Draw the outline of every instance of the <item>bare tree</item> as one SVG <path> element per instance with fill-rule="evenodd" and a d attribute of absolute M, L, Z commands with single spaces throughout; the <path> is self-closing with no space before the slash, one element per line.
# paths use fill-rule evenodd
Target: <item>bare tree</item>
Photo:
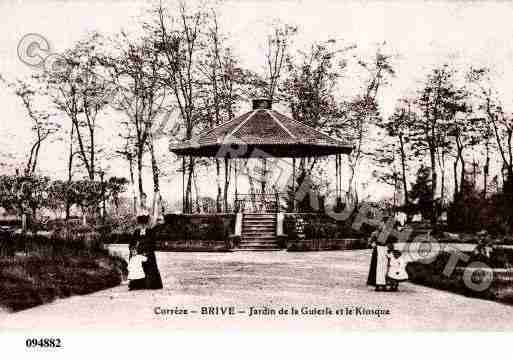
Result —
<path fill-rule="evenodd" d="M 287 24 L 275 24 L 272 28 L 271 33 L 267 36 L 266 53 L 265 52 L 266 60 L 266 96 L 272 101 L 274 100 L 284 65 L 286 60 L 293 36 L 297 33 L 297 27 Z"/>
<path fill-rule="evenodd" d="M 29 82 L 18 79 L 13 83 L 7 83 L 8 86 L 13 89 L 16 96 L 20 98 L 27 113 L 32 123 L 31 129 L 34 135 L 34 139 L 28 153 L 24 171 L 25 176 L 30 176 L 34 174 L 37 168 L 41 146 L 47 140 L 56 132 L 60 129 L 60 125 L 52 120 L 51 122 L 52 115 L 47 111 L 39 109 L 37 103 L 37 97 L 44 97 L 44 93 L 34 85 L 29 83 Z M 0 80 L 5 81 L 1 76 Z"/>
<path fill-rule="evenodd" d="M 280 87 L 280 93 L 289 106 L 294 119 L 315 128 L 339 136 L 347 130 L 348 122 L 343 107 L 339 103 L 337 97 L 338 86 L 344 75 L 346 60 L 340 56 L 355 46 L 349 46 L 342 48 L 338 48 L 335 39 L 312 44 L 307 51 L 298 51 L 297 55 L 286 57 L 286 77 Z M 301 158 L 299 165 L 302 178 L 307 173 L 311 173 L 318 160 L 317 156 L 312 158 Z"/>
<path fill-rule="evenodd" d="M 440 155 L 448 153 L 450 144 L 447 136 L 452 135 L 461 140 L 461 132 L 453 130 L 453 125 L 456 119 L 467 111 L 467 95 L 465 91 L 454 84 L 455 71 L 448 66 L 444 65 L 436 68 L 429 74 L 417 100 L 420 113 L 416 120 L 412 125 L 412 145 L 416 155 L 427 154 L 430 162 L 431 184 L 430 192 L 432 205 L 431 218 L 432 224 L 436 224 L 437 219 L 435 201 L 438 185 L 437 165 L 440 166 L 442 178 L 444 174 L 444 169 L 439 162 L 444 160 Z"/>
<path fill-rule="evenodd" d="M 359 65 L 367 72 L 368 76 L 363 94 L 358 96 L 346 104 L 346 112 L 350 122 L 350 126 L 353 130 L 351 135 L 355 148 L 349 156 L 349 165 L 350 173 L 348 181 L 347 192 L 348 199 L 356 197 L 357 202 L 356 190 L 357 186 L 355 182 L 356 176 L 362 159 L 366 153 L 368 143 L 368 135 L 370 126 L 378 120 L 379 116 L 378 106 L 376 100 L 379 90 L 395 72 L 391 64 L 392 56 L 383 54 L 380 48 L 371 62 L 359 61 Z"/>
<path fill-rule="evenodd" d="M 383 163 L 387 168 L 390 163 L 395 163 L 396 152 L 399 158 L 400 171 L 394 170 L 392 174 L 387 176 L 390 180 L 390 177 L 394 180 L 394 186 L 397 186 L 397 179 L 400 178 L 404 195 L 404 204 L 407 209 L 410 205 L 410 201 L 408 193 L 408 183 L 407 179 L 408 163 L 411 159 L 410 149 L 408 145 L 409 141 L 411 124 L 415 121 L 416 115 L 412 108 L 414 105 L 412 100 L 404 98 L 399 100 L 396 108 L 394 112 L 389 118 L 377 125 L 385 130 L 387 135 L 392 139 L 392 148 L 386 144 L 382 146 L 386 150 L 392 154 L 391 162 L 384 160 L 378 152 L 377 163 Z M 384 140 L 380 136 L 380 140 Z"/>
<path fill-rule="evenodd" d="M 473 81 L 478 86 L 478 91 L 477 96 L 480 101 L 480 107 L 486 115 L 488 127 L 495 141 L 496 148 L 503 163 L 503 167 L 507 173 L 507 178 L 508 184 L 506 189 L 510 195 L 513 194 L 513 116 L 506 113 L 504 109 L 498 93 L 493 87 L 491 83 L 490 74 L 491 70 L 486 68 L 474 69 L 471 74 Z"/>
<path fill-rule="evenodd" d="M 183 1 L 178 4 L 178 12 L 177 16 L 171 16 L 161 3 L 154 11 L 157 20 L 153 23 L 145 25 L 152 31 L 152 41 L 157 47 L 162 60 L 161 65 L 162 74 L 161 81 L 170 90 L 178 108 L 184 126 L 184 139 L 188 140 L 192 138 L 195 128 L 204 120 L 201 115 L 200 99 L 197 95 L 202 84 L 202 75 L 198 68 L 204 51 L 205 31 L 205 19 L 207 15 L 203 8 L 190 10 Z M 182 168 L 187 167 L 187 181 L 183 206 L 183 210 L 187 213 L 192 211 L 192 186 L 195 162 L 191 156 L 187 161 L 183 157 Z"/>
<path fill-rule="evenodd" d="M 106 70 L 116 90 L 116 94 L 112 99 L 111 104 L 115 109 L 123 112 L 127 118 L 121 122 L 127 130 L 123 136 L 125 141 L 124 149 L 120 152 L 129 162 L 131 172 L 134 160 L 137 167 L 137 177 L 140 206 L 146 205 L 143 201 L 144 195 L 143 172 L 145 153 L 149 152 L 151 159 L 154 199 L 160 197 L 160 171 L 154 148 L 154 141 L 166 125 L 167 120 L 166 113 L 168 105 L 166 101 L 168 93 L 162 83 L 159 74 L 160 64 L 157 51 L 150 40 L 144 37 L 139 39 L 130 38 L 124 31 L 110 41 L 115 54 L 102 54 L 98 57 L 100 62 Z M 130 176 L 133 178 L 133 171 Z"/>
<path fill-rule="evenodd" d="M 207 120 L 210 127 L 218 126 L 223 122 L 228 121 L 234 118 L 237 104 L 242 98 L 242 87 L 246 81 L 244 76 L 244 72 L 238 64 L 238 60 L 233 54 L 231 49 L 225 45 L 226 36 L 221 33 L 218 22 L 218 16 L 215 9 L 211 9 L 206 20 L 208 29 L 206 35 L 205 50 L 205 54 L 203 58 L 200 62 L 199 68 L 205 80 L 205 85 L 199 89 L 199 96 L 203 101 L 203 108 L 204 116 Z M 216 202 L 218 212 L 222 211 L 222 202 L 226 207 L 228 192 L 229 181 L 221 181 L 221 165 L 220 160 L 216 158 L 215 161 L 216 172 L 217 194 Z M 231 162 L 227 168 L 230 173 L 232 164 Z M 224 189 L 221 187 L 224 182 Z"/>
<path fill-rule="evenodd" d="M 96 33 L 84 40 L 76 43 L 74 47 L 64 52 L 60 57 L 59 66 L 42 74 L 38 78 L 48 86 L 48 93 L 51 99 L 58 109 L 67 115 L 73 129 L 73 138 L 77 144 L 76 152 L 90 179 L 94 181 L 97 170 L 97 156 L 100 150 L 97 142 L 98 116 L 107 104 L 110 91 L 109 83 L 99 72 L 99 64 L 95 55 L 100 35 Z"/>

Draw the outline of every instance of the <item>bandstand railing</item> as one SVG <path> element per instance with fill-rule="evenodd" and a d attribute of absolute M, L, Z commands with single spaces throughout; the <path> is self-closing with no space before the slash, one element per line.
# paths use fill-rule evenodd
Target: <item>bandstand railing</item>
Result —
<path fill-rule="evenodd" d="M 276 213 L 280 211 L 280 198 L 285 194 L 277 192 L 272 193 L 260 193 L 238 194 L 235 195 L 235 211 L 238 212 L 267 213 Z"/>

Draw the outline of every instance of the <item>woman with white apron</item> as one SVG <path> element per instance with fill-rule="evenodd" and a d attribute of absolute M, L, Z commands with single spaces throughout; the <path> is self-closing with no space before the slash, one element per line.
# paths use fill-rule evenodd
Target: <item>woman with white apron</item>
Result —
<path fill-rule="evenodd" d="M 386 290 L 386 278 L 388 266 L 388 258 L 387 254 L 388 250 L 387 246 L 382 243 L 378 242 L 376 247 L 377 251 L 376 275 L 375 290 L 378 291 L 382 291 Z"/>

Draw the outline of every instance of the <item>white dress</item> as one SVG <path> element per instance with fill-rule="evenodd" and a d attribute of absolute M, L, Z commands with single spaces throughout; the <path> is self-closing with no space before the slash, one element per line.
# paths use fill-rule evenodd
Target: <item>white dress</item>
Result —
<path fill-rule="evenodd" d="M 130 280 L 134 280 L 141 279 L 145 278 L 145 275 L 142 264 L 144 262 L 148 259 L 144 256 L 139 254 L 130 258 L 128 266 L 128 275 L 127 279 Z"/>
<path fill-rule="evenodd" d="M 408 275 L 406 271 L 406 266 L 404 261 L 401 257 L 397 258 L 396 258 L 392 255 L 393 256 L 389 256 L 389 265 L 388 276 L 392 279 L 400 281 L 403 281 L 408 279 Z"/>

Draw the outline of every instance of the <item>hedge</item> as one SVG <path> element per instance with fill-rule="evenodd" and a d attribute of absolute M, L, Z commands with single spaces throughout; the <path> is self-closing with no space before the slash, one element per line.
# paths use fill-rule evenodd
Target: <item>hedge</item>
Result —
<path fill-rule="evenodd" d="M 451 253 L 444 252 L 439 254 L 433 262 L 428 264 L 419 262 L 412 262 L 407 264 L 407 271 L 412 282 L 468 296 L 510 303 L 513 303 L 513 269 L 511 265 L 513 257 L 513 252 L 511 249 L 495 249 L 490 259 L 476 256 L 471 253 L 466 253 L 470 258 L 467 263 L 471 263 L 476 261 L 484 263 L 488 266 L 481 271 L 473 268 L 474 277 L 478 284 L 486 270 L 492 269 L 493 275 L 491 284 L 487 289 L 480 291 L 473 290 L 466 285 L 463 278 L 466 267 L 460 263 L 448 277 L 443 272 L 449 260 Z"/>

